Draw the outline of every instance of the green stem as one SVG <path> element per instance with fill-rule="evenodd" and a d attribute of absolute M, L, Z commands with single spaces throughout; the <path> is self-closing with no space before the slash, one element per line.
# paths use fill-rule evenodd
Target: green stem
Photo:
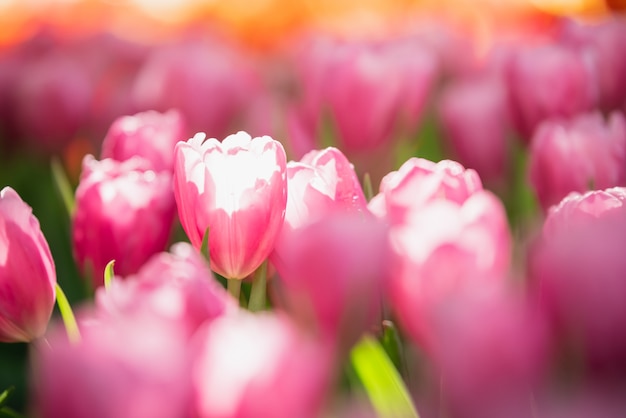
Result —
<path fill-rule="evenodd" d="M 56 287 L 56 300 L 68 337 L 72 343 L 76 343 L 80 341 L 81 338 L 79 329 L 74 315 L 72 311 L 71 306 L 59 284 L 57 282 Z"/>
<path fill-rule="evenodd" d="M 252 284 L 249 302 L 248 307 L 249 310 L 255 312 L 260 311 L 264 309 L 266 305 L 266 293 L 267 271 L 267 261 L 264 261 L 258 269 L 256 270 L 254 279 Z"/>
<path fill-rule="evenodd" d="M 62 198 L 65 207 L 69 217 L 73 215 L 75 205 L 74 194 L 73 190 L 62 166 L 58 159 L 54 158 L 51 162 L 51 166 L 52 176 L 55 184 Z"/>
<path fill-rule="evenodd" d="M 238 279 L 228 279 L 227 281 L 227 285 L 228 291 L 238 303 L 239 301 L 242 281 Z"/>

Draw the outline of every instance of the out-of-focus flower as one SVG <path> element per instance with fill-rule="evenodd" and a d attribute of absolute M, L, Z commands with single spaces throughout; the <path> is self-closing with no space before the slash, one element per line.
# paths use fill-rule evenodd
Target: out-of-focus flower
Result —
<path fill-rule="evenodd" d="M 575 21 L 566 21 L 564 26 L 563 35 L 564 41 L 580 51 L 591 63 L 594 84 L 598 89 L 600 105 L 606 110 L 613 110 L 621 108 L 626 102 L 626 54 L 616 53 L 616 51 L 622 51 L 626 49 L 626 21 L 621 17 L 613 17 L 594 24 L 585 24 Z"/>
<path fill-rule="evenodd" d="M 539 200 L 544 209 L 557 203 L 571 192 L 583 192 L 590 189 L 601 189 L 616 186 L 626 185 L 626 120 L 622 114 L 614 112 L 606 122 L 600 113 L 583 114 L 569 121 L 550 120 L 542 123 L 533 137 L 529 160 L 529 176 Z"/>
<path fill-rule="evenodd" d="M 316 417 L 320 411 L 330 376 L 331 357 L 324 346 L 302 334 L 286 317 L 269 313 L 254 315 L 242 312 L 238 315 L 226 316 L 216 320 L 198 332 L 193 367 L 194 417 L 230 417 L 235 418 L 258 417 L 286 418 L 297 417 Z"/>
<path fill-rule="evenodd" d="M 56 153 L 61 151 L 87 121 L 89 105 L 92 95 L 92 79 L 78 58 L 58 52 L 48 54 L 38 58 L 29 60 L 17 78 L 14 88 L 14 100 L 16 123 L 20 136 L 28 141 L 34 151 Z"/>
<path fill-rule="evenodd" d="M 135 157 L 123 162 L 107 159 L 100 161 L 95 160 L 93 156 L 87 155 L 83 161 L 83 168 L 76 194 L 76 211 L 73 218 L 73 235 L 74 253 L 79 266 L 83 271 L 92 272 L 95 286 L 102 285 L 104 268 L 109 261 L 116 260 L 115 269 L 118 274 L 125 276 L 135 273 L 153 255 L 165 249 L 170 235 L 176 211 L 175 202 L 172 190 L 172 175 L 165 171 L 156 173 L 150 169 L 150 164 L 142 158 Z"/>
<path fill-rule="evenodd" d="M 45 418 L 81 418 L 85 417 L 104 418 L 127 417 L 181 418 L 189 416 L 191 396 L 190 383 L 190 356 L 183 330 L 172 323 L 155 316 L 132 316 L 99 318 L 95 316 L 90 318 L 78 317 L 82 341 L 75 343 L 69 342 L 62 327 L 57 327 L 47 335 L 48 344 L 39 344 L 33 354 L 32 382 L 34 406 L 38 416 Z"/>
<path fill-rule="evenodd" d="M 453 152 L 462 164 L 476 170 L 484 181 L 493 183 L 505 178 L 508 158 L 508 147 L 507 136 L 512 127 L 506 86 L 497 76 L 485 74 L 479 77 L 474 77 L 455 81 L 446 87 L 439 102 L 439 113 L 443 130 Z"/>
<path fill-rule="evenodd" d="M 449 298 L 473 288 L 479 288 L 503 280 L 508 274 L 511 246 L 506 215 L 501 202 L 489 192 L 482 190 L 473 194 L 461 203 L 444 198 L 432 200 L 422 207 L 411 210 L 404 223 L 392 227 L 390 234 L 396 260 L 390 283 L 390 295 L 393 307 L 402 326 L 413 340 L 428 349 L 432 343 L 430 316 L 432 311 Z"/>
<path fill-rule="evenodd" d="M 178 109 L 183 115 L 188 124 L 187 138 L 197 132 L 207 132 L 208 136 L 222 138 L 235 129 L 237 120 L 245 109 L 252 93 L 256 88 L 257 81 L 244 57 L 237 54 L 234 47 L 227 48 L 216 40 L 209 42 L 197 40 L 182 42 L 157 49 L 151 54 L 137 76 L 132 92 L 133 101 L 138 110 L 157 110 L 163 112 L 173 108 Z"/>
<path fill-rule="evenodd" d="M 12 188 L 6 187 L 0 191 L 0 342 L 27 342 L 44 335 L 54 305 L 56 277 L 55 267 L 48 244 L 40 229 L 39 222 L 33 215 L 31 209 Z"/>
<path fill-rule="evenodd" d="M 165 113 L 153 111 L 142 112 L 132 116 L 123 116 L 115 120 L 111 126 L 102 144 L 102 158 L 109 158 L 119 161 L 124 161 L 135 156 L 144 157 L 150 164 L 151 169 L 158 171 L 164 170 L 173 172 L 174 162 L 174 149 L 177 142 L 185 139 L 185 123 L 182 115 L 177 110 L 171 110 Z"/>
<path fill-rule="evenodd" d="M 376 160 L 380 166 L 382 152 L 388 150 L 397 136 L 409 135 L 415 132 L 432 85 L 437 74 L 437 61 L 430 51 L 416 43 L 393 41 L 378 44 L 370 43 L 338 43 L 325 40 L 307 45 L 307 53 L 298 56 L 302 99 L 299 110 L 292 114 L 288 123 L 293 150 L 297 157 L 318 146 L 318 137 L 332 133 L 323 131 L 325 123 L 334 129 L 336 145 L 351 159 L 377 153 Z M 373 167 L 363 167 L 368 170 Z"/>
<path fill-rule="evenodd" d="M 532 306 L 503 285 L 497 285 L 478 288 L 449 299 L 433 313 L 433 327 L 437 344 L 433 354 L 435 366 L 439 373 L 446 410 L 454 417 L 532 417 L 533 406 L 530 400 L 547 371 L 549 344 L 546 324 L 542 317 L 532 310 Z"/>
<path fill-rule="evenodd" d="M 206 139 L 205 134 L 198 134 L 186 142 L 179 142 L 176 147 L 175 178 L 174 187 L 179 216 L 183 227 L 194 247 L 200 248 L 205 233 L 209 228 L 209 248 L 211 269 L 229 279 L 242 279 L 254 271 L 270 254 L 283 223 L 287 199 L 286 158 L 284 150 L 280 143 L 267 136 L 252 139 L 246 132 L 240 132 L 229 136 L 221 143 L 215 138 Z"/>
<path fill-rule="evenodd" d="M 547 44 L 542 46 L 522 48 L 514 55 L 509 63 L 507 75 L 514 121 L 524 140 L 529 141 L 536 127 L 545 119 L 561 117 L 571 117 L 579 113 L 591 110 L 597 102 L 597 95 L 594 89 L 594 81 L 589 67 L 581 53 L 562 45 L 556 44 Z"/>
<path fill-rule="evenodd" d="M 424 205 L 431 200 L 440 198 L 461 204 L 467 200 L 473 194 L 483 189 L 481 180 L 475 170 L 465 168 L 457 162 L 449 160 L 444 160 L 437 163 L 422 158 L 409 158 L 399 169 L 388 174 L 381 181 L 379 194 L 373 198 L 369 205 L 371 210 L 379 216 L 384 216 L 392 224 L 400 224 L 404 222 L 406 217 L 409 212 Z"/>
<path fill-rule="evenodd" d="M 274 251 L 280 253 L 282 240 L 294 230 L 316 221 L 333 212 L 342 211 L 347 213 L 352 212 L 367 212 L 367 204 L 364 194 L 353 167 L 341 151 L 335 148 L 330 147 L 320 151 L 312 151 L 308 153 L 298 162 L 290 161 L 287 165 L 287 202 L 284 223 Z"/>
<path fill-rule="evenodd" d="M 99 288 L 96 293 L 96 301 L 100 314 L 105 313 L 122 318 L 126 316 L 140 314 L 157 316 L 165 320 L 170 320 L 191 337 L 201 324 L 236 309 L 236 305 L 232 299 L 216 281 L 203 258 L 192 246 L 186 243 L 177 243 L 171 249 L 171 253 L 160 253 L 151 258 L 139 271 L 136 275 L 130 276 L 123 281 L 114 279 L 108 289 Z"/>
<path fill-rule="evenodd" d="M 571 195 L 551 211 L 546 222 L 543 236 L 532 250 L 529 265 L 533 288 L 542 307 L 550 319 L 557 334 L 565 338 L 565 342 L 574 352 L 579 353 L 587 373 L 623 373 L 626 369 L 626 338 L 624 334 L 615 331 L 626 327 L 626 307 L 623 302 L 623 296 L 626 292 L 626 259 L 623 251 L 626 246 L 626 189 L 620 188 Z"/>
<path fill-rule="evenodd" d="M 284 308 L 294 316 L 304 327 L 335 345 L 341 354 L 346 352 L 375 321 L 379 315 L 389 270 L 390 256 L 386 226 L 375 218 L 357 213 L 339 213 L 326 215 L 328 216 L 295 231 L 286 238 L 281 255 L 281 263 L 276 264 L 280 277 Z"/>

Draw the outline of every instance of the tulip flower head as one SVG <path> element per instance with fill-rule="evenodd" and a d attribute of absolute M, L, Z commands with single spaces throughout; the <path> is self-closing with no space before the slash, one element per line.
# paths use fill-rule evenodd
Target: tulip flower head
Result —
<path fill-rule="evenodd" d="M 205 141 L 206 135 L 201 132 L 186 142 L 181 142 L 176 145 L 175 179 L 174 189 L 181 223 L 192 244 L 199 250 L 205 233 L 209 229 L 209 249 L 211 269 L 228 279 L 242 279 L 254 271 L 270 254 L 283 223 L 287 199 L 286 158 L 282 145 L 268 136 L 253 138 L 243 131 L 227 137 L 221 144 L 215 137 Z"/>
<path fill-rule="evenodd" d="M 48 245 L 40 229 L 39 222 L 33 215 L 31 209 L 12 188 L 6 187 L 0 191 L 0 342 L 27 342 L 41 336 L 45 331 L 54 306 L 56 277 L 54 262 Z"/>

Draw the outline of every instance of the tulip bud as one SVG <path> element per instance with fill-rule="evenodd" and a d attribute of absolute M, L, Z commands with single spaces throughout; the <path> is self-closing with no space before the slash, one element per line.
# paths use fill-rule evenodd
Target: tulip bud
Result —
<path fill-rule="evenodd" d="M 32 214 L 32 210 L 11 187 L 6 187 L 0 191 L 0 342 L 27 342 L 44 335 L 55 301 L 55 292 L 56 276 L 54 262 L 48 245 L 40 229 L 39 222 Z"/>
<path fill-rule="evenodd" d="M 331 360 L 325 347 L 301 334 L 286 317 L 269 314 L 252 315 L 243 311 L 237 315 L 222 317 L 200 330 L 197 335 L 192 375 L 194 416 L 201 418 L 216 417 L 235 417 L 239 418 L 260 417 L 284 418 L 299 417 L 317 417 L 320 411 L 329 379 Z"/>
<path fill-rule="evenodd" d="M 167 172 L 156 172 L 149 170 L 149 163 L 138 156 L 123 162 L 119 162 L 109 159 L 98 161 L 88 154 L 83 161 L 83 169 L 76 193 L 76 210 L 73 220 L 73 239 L 75 256 L 79 266 L 82 270 L 91 269 L 95 286 L 103 285 L 103 275 L 106 264 L 112 260 L 116 261 L 115 268 L 117 273 L 124 276 L 134 273 L 153 255 L 165 249 L 171 232 L 175 214 L 175 203 L 172 191 L 172 175 Z"/>
<path fill-rule="evenodd" d="M 139 113 L 133 116 L 123 116 L 115 120 L 111 126 L 102 144 L 102 158 L 109 158 L 119 161 L 124 161 L 136 156 L 144 157 L 150 164 L 150 168 L 156 171 L 166 170 L 172 172 L 174 164 L 174 148 L 176 143 L 184 139 L 185 126 L 183 118 L 179 111 L 171 110 L 165 113 L 150 111 Z"/>
<path fill-rule="evenodd" d="M 213 138 L 205 140 L 205 134 L 198 134 L 186 142 L 179 142 L 176 147 L 175 177 L 174 190 L 181 223 L 192 244 L 200 249 L 205 232 L 209 229 L 209 243 L 210 265 L 212 270 L 229 279 L 242 279 L 254 271 L 270 254 L 283 223 L 287 201 L 286 158 L 284 150 L 280 143 L 266 136 L 252 139 L 245 131 L 226 137 L 222 143 Z"/>
<path fill-rule="evenodd" d="M 568 122 L 553 120 L 544 122 L 538 129 L 532 140 L 529 165 L 530 180 L 544 210 L 557 203 L 571 192 L 583 192 L 590 189 L 602 189 L 617 186 L 626 185 L 626 120 L 622 114 L 614 112 L 606 122 L 600 113 L 583 114 Z"/>

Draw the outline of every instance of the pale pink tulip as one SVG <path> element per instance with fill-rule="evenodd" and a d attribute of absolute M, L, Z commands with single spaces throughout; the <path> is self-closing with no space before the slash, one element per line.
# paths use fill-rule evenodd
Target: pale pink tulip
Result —
<path fill-rule="evenodd" d="M 626 185 L 626 120 L 621 113 L 614 112 L 606 122 L 600 113 L 583 114 L 569 121 L 549 120 L 540 125 L 532 140 L 529 162 L 529 177 L 541 204 L 546 210 L 552 205 L 557 203 L 571 192 L 584 192 L 591 189 L 600 189 Z"/>
<path fill-rule="evenodd" d="M 192 376 L 194 416 L 201 418 L 264 418 L 315 417 L 319 414 L 330 377 L 330 361 L 329 352 L 325 347 L 303 335 L 286 317 L 267 313 L 254 315 L 242 311 L 239 315 L 226 316 L 216 320 L 198 332 L 196 342 Z"/>
<path fill-rule="evenodd" d="M 132 116 L 123 116 L 115 120 L 111 126 L 102 144 L 102 158 L 109 158 L 119 161 L 124 161 L 135 156 L 143 157 L 150 163 L 150 167 L 156 171 L 164 170 L 173 172 L 174 162 L 174 148 L 176 143 L 185 139 L 185 125 L 183 117 L 178 111 L 172 110 L 164 113 L 153 111 L 142 112 Z"/>
<path fill-rule="evenodd" d="M 190 416 L 191 391 L 190 380 L 190 353 L 187 347 L 188 342 L 184 332 L 173 323 L 155 316 L 135 315 L 102 318 L 84 311 L 78 318 L 82 340 L 77 343 L 70 342 L 60 324 L 47 335 L 47 343 L 38 344 L 33 354 L 32 368 L 33 404 L 37 416 L 44 418 L 116 418 L 120 417 L 185 418 Z"/>
<path fill-rule="evenodd" d="M 156 173 L 150 169 L 150 164 L 138 156 L 123 162 L 106 159 L 99 162 L 89 155 L 83 159 L 83 169 L 76 193 L 76 211 L 73 218 L 73 234 L 74 254 L 81 270 L 92 273 L 95 286 L 102 285 L 104 268 L 109 261 L 116 260 L 115 271 L 123 276 L 134 273 L 153 255 L 165 249 L 170 235 L 175 215 L 175 202 L 172 190 L 172 175 L 167 172 Z"/>
<path fill-rule="evenodd" d="M 429 349 L 431 344 L 430 316 L 433 310 L 448 298 L 473 288 L 479 288 L 502 280 L 507 276 L 510 260 L 511 242 L 506 215 L 502 203 L 488 191 L 477 191 L 461 204 L 444 198 L 431 201 L 424 206 L 411 211 L 405 223 L 393 226 L 390 233 L 396 260 L 391 279 L 390 294 L 393 308 L 396 312 L 401 325 L 413 340 Z"/>
<path fill-rule="evenodd" d="M 444 160 L 437 163 L 422 158 L 410 158 L 399 169 L 386 175 L 381 181 L 379 194 L 370 203 L 370 208 L 375 214 L 386 217 L 388 221 L 394 224 L 403 222 L 409 212 L 424 205 L 432 199 L 444 199 L 461 204 L 472 195 L 482 189 L 482 183 L 477 173 L 471 169 L 466 169 L 459 163 L 449 160 Z"/>
<path fill-rule="evenodd" d="M 276 264 L 280 278 L 279 290 L 283 297 L 279 303 L 307 329 L 323 338 L 329 339 L 342 352 L 346 352 L 369 327 L 373 327 L 380 314 L 380 306 L 386 286 L 387 275 L 390 267 L 390 253 L 386 227 L 382 221 L 359 213 L 335 213 L 294 231 L 285 240 L 280 262 Z"/>
<path fill-rule="evenodd" d="M 183 227 L 194 247 L 200 248 L 204 234 L 209 228 L 209 242 L 210 264 L 212 270 L 229 279 L 242 279 L 254 271 L 270 254 L 283 223 L 287 199 L 286 160 L 284 149 L 280 143 L 266 136 L 252 139 L 245 131 L 226 137 L 222 143 L 213 138 L 205 140 L 205 134 L 198 134 L 186 142 L 179 142 L 176 147 L 175 179 L 174 187 L 179 216 Z"/>
<path fill-rule="evenodd" d="M 287 182 L 288 194 L 284 223 L 276 245 L 275 251 L 280 254 L 283 240 L 294 230 L 316 221 L 333 212 L 344 212 L 367 213 L 367 204 L 364 194 L 353 167 L 341 151 L 332 147 L 319 151 L 312 151 L 303 156 L 299 163 L 291 161 L 287 164 Z"/>
<path fill-rule="evenodd" d="M 55 290 L 56 278 L 55 267 L 48 244 L 31 209 L 12 188 L 6 187 L 0 191 L 0 342 L 27 342 L 44 335 L 55 301 Z"/>
<path fill-rule="evenodd" d="M 122 280 L 118 277 L 114 278 L 109 289 L 99 288 L 96 293 L 96 302 L 100 313 L 121 317 L 140 314 L 157 316 L 165 320 L 171 321 L 190 337 L 203 322 L 212 320 L 237 308 L 235 302 L 218 283 L 200 254 L 188 243 L 177 243 L 171 249 L 171 253 L 160 253 L 152 257 L 137 273 Z"/>

